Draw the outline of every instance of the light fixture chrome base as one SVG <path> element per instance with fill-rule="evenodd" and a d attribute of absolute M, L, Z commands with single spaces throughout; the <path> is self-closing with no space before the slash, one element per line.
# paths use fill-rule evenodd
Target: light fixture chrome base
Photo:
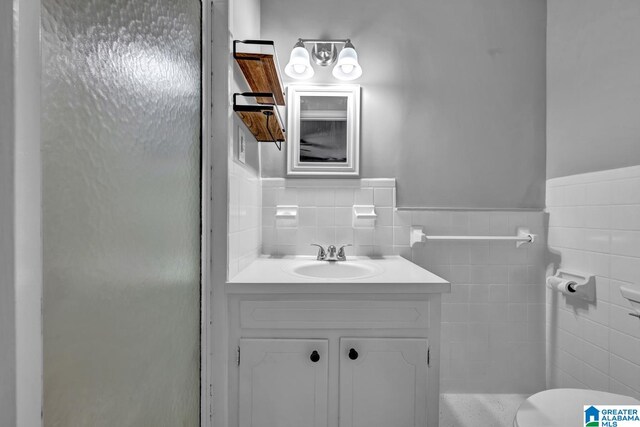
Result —
<path fill-rule="evenodd" d="M 316 64 L 325 67 L 331 65 L 336 61 L 338 54 L 335 43 L 323 43 L 319 42 L 314 44 L 311 51 L 311 56 Z"/>

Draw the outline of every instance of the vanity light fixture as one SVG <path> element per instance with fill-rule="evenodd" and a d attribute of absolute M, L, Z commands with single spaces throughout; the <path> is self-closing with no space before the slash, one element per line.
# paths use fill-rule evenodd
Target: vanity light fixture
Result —
<path fill-rule="evenodd" d="M 301 38 L 294 47 L 291 53 L 289 62 L 285 67 L 285 73 L 289 76 L 296 79 L 302 80 L 310 78 L 315 74 L 314 70 L 311 65 L 309 53 L 303 43 Z"/>
<path fill-rule="evenodd" d="M 357 52 L 355 50 L 352 43 L 348 40 L 339 55 L 337 63 L 332 72 L 333 76 L 341 80 L 352 80 L 356 79 L 362 75 L 362 69 L 358 62 Z"/>
<path fill-rule="evenodd" d="M 318 39 L 298 39 L 291 53 L 289 62 L 285 68 L 285 73 L 289 76 L 295 79 L 304 80 L 311 78 L 315 73 L 310 61 L 311 57 L 317 65 L 324 66 L 328 66 L 336 63 L 332 73 L 335 78 L 346 81 L 359 78 L 362 74 L 362 69 L 358 62 L 358 57 L 354 47 L 349 39 L 335 39 L 330 40 Z M 312 46 L 310 55 L 306 45 L 308 44 Z M 342 48 L 338 55 L 338 46 L 342 44 Z"/>

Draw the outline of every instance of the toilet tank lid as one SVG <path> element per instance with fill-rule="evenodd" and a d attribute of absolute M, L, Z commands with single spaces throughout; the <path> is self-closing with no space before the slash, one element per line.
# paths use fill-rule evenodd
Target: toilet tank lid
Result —
<path fill-rule="evenodd" d="M 640 401 L 628 396 L 592 390 L 560 388 L 562 389 L 552 389 L 540 392 L 531 396 L 522 403 L 517 411 L 514 423 L 514 427 L 536 427 L 540 426 L 551 427 L 564 427 L 583 424 L 584 405 L 640 405 Z"/>

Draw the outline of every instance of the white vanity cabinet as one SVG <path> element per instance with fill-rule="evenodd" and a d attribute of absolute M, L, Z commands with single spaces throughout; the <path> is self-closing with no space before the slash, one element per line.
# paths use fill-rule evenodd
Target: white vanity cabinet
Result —
<path fill-rule="evenodd" d="M 341 338 L 339 352 L 339 426 L 344 427 L 355 427 L 426 426 L 426 407 L 428 348 L 426 339 L 394 338 Z M 261 427 L 301 426 L 328 427 L 328 414 L 327 399 L 330 393 L 328 386 L 328 340 L 318 339 L 240 339 L 241 356 L 239 371 L 239 425 Z"/>
<path fill-rule="evenodd" d="M 295 427 L 300 426 L 331 427 L 437 427 L 439 386 L 440 294 L 393 295 L 389 294 L 274 294 L 245 294 L 229 295 L 230 345 L 229 383 L 230 427 Z"/>
<path fill-rule="evenodd" d="M 341 338 L 340 344 L 339 389 L 339 401 L 340 427 L 354 427 L 423 426 L 427 425 L 427 401 L 428 343 L 427 339 L 393 338 Z"/>
<path fill-rule="evenodd" d="M 352 257 L 340 264 L 324 264 L 311 257 L 263 257 L 257 259 L 226 284 L 229 329 L 228 342 L 228 427 L 438 427 L 441 294 L 450 291 L 450 284 L 445 280 L 399 256 L 372 258 Z M 328 273 L 349 272 L 358 266 L 373 274 L 341 279 Z M 309 275 L 308 266 L 316 266 L 315 272 L 325 270 L 329 278 L 322 279 Z M 353 269 L 337 269 L 348 266 Z"/>
<path fill-rule="evenodd" d="M 311 340 L 299 339 L 241 339 L 240 343 L 241 353 L 239 381 L 239 424 L 243 426 L 253 426 L 270 427 L 293 426 L 327 427 L 328 371 L 327 355 L 328 349 L 328 340 L 318 339 Z"/>

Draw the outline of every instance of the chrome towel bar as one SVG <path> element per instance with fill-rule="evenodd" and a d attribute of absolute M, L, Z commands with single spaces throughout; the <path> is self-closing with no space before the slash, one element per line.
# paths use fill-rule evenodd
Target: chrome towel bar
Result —
<path fill-rule="evenodd" d="M 516 242 L 516 247 L 519 247 L 526 243 L 532 243 L 535 241 L 536 235 L 531 233 L 529 229 L 524 227 L 518 227 L 515 236 L 493 236 L 489 235 L 481 236 L 437 235 L 426 235 L 421 226 L 412 226 L 410 230 L 410 244 L 412 247 L 415 243 L 433 240 L 462 241 L 511 241 Z"/>

